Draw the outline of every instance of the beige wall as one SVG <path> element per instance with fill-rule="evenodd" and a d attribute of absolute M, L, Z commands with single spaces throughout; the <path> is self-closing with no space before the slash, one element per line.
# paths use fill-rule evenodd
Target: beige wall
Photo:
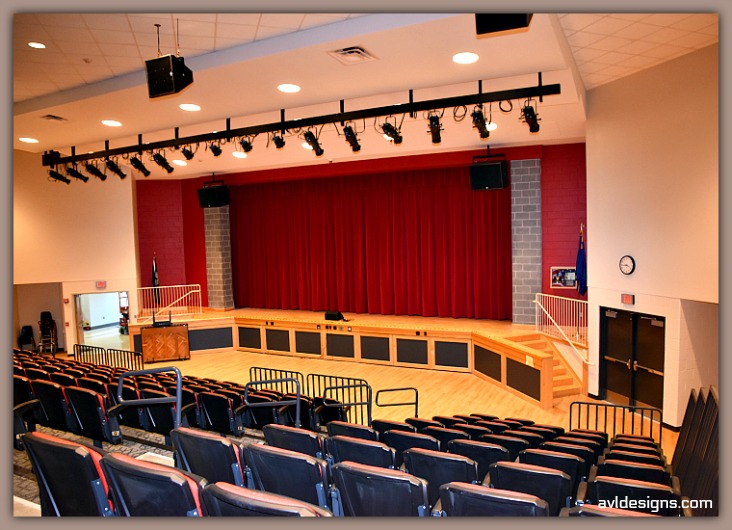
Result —
<path fill-rule="evenodd" d="M 608 306 L 666 317 L 666 360 L 664 398 L 664 419 L 669 424 L 680 425 L 690 388 L 716 383 L 718 344 L 716 340 L 695 341 L 691 338 L 718 333 L 719 272 L 719 217 L 718 48 L 712 46 L 588 92 L 587 151 L 587 195 L 588 271 L 591 361 L 589 391 L 599 392 L 599 306 Z M 628 277 L 620 273 L 617 260 L 624 254 L 633 254 L 637 263 L 636 272 Z M 697 318 L 698 311 L 682 311 L 683 305 L 691 301 L 702 304 L 704 318 Z M 623 306 L 620 301 L 621 292 L 635 294 L 635 306 Z M 717 343 L 717 350 L 710 351 L 709 346 Z"/>
<path fill-rule="evenodd" d="M 16 287 L 28 284 L 60 284 L 60 299 L 52 303 L 62 303 L 62 315 L 55 315 L 60 334 L 65 334 L 62 341 L 69 349 L 76 341 L 75 319 L 72 294 L 121 291 L 130 291 L 131 313 L 136 313 L 137 266 L 134 227 L 132 185 L 131 176 L 124 180 L 111 176 L 104 182 L 92 178 L 86 183 L 73 179 L 69 185 L 49 180 L 46 168 L 42 167 L 40 155 L 14 150 L 13 229 L 13 282 Z M 18 300 L 18 304 L 29 314 L 34 314 L 43 309 L 29 307 Z M 97 289 L 96 280 L 106 280 L 106 289 Z"/>

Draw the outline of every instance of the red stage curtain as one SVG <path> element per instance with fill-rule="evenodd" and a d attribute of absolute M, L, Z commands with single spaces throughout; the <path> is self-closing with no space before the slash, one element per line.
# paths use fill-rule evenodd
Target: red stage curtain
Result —
<path fill-rule="evenodd" d="M 468 168 L 447 168 L 416 171 L 246 185 L 231 187 L 231 215 L 233 279 L 235 306 L 319 311 L 338 310 L 342 312 L 498 319 L 511 319 L 511 217 L 510 190 L 471 191 Z"/>

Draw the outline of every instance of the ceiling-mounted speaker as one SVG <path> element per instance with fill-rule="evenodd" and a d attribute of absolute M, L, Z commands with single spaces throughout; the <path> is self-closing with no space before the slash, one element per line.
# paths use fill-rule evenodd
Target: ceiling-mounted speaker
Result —
<path fill-rule="evenodd" d="M 477 36 L 484 36 L 504 32 L 515 32 L 527 29 L 534 14 L 485 13 L 475 14 L 476 30 Z"/>
<path fill-rule="evenodd" d="M 214 208 L 229 205 L 230 202 L 229 189 L 226 185 L 216 185 L 212 186 L 205 186 L 198 191 L 199 204 L 201 208 Z"/>
<path fill-rule="evenodd" d="M 146 61 L 146 68 L 149 97 L 153 98 L 178 93 L 188 86 L 193 82 L 193 74 L 191 70 L 185 66 L 183 58 L 178 56 L 169 54 Z"/>

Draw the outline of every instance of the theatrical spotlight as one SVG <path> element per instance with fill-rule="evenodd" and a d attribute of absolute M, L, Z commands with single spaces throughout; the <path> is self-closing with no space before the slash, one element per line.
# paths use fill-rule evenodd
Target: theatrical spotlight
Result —
<path fill-rule="evenodd" d="M 110 159 L 106 159 L 105 162 L 106 167 L 111 171 L 116 174 L 122 179 L 123 179 L 127 176 L 119 167 L 114 161 Z"/>
<path fill-rule="evenodd" d="M 215 143 L 212 143 L 208 145 L 209 149 L 214 156 L 215 157 L 221 156 L 222 150 L 219 144 Z"/>
<path fill-rule="evenodd" d="M 50 170 L 49 171 L 49 175 L 52 179 L 69 184 L 70 184 L 70 180 L 57 171 L 56 171 L 52 169 Z"/>
<path fill-rule="evenodd" d="M 272 135 L 272 140 L 278 150 L 284 147 L 285 143 L 283 136 L 279 135 Z"/>
<path fill-rule="evenodd" d="M 343 132 L 347 141 L 351 147 L 353 152 L 357 152 L 360 151 L 361 147 L 358 141 L 357 136 L 351 125 L 347 125 L 343 128 Z"/>
<path fill-rule="evenodd" d="M 442 128 L 440 122 L 440 117 L 436 114 L 431 114 L 429 117 L 429 132 L 432 138 L 432 143 L 436 144 L 441 142 L 441 132 Z"/>
<path fill-rule="evenodd" d="M 489 137 L 490 133 L 487 127 L 484 114 L 481 108 L 476 107 L 471 115 L 474 128 L 478 130 L 481 139 L 485 139 Z"/>
<path fill-rule="evenodd" d="M 240 144 L 244 152 L 246 153 L 250 152 L 253 148 L 252 144 L 250 140 L 243 138 L 245 139 L 241 139 Z"/>
<path fill-rule="evenodd" d="M 133 168 L 142 173 L 147 178 L 151 173 L 145 166 L 141 160 L 137 157 L 132 156 L 129 161 Z"/>
<path fill-rule="evenodd" d="M 382 126 L 382 130 L 384 135 L 388 140 L 393 141 L 394 144 L 401 144 L 403 139 L 400 133 L 400 131 L 395 128 L 392 124 L 388 122 L 384 122 Z"/>
<path fill-rule="evenodd" d="M 191 149 L 187 147 L 183 147 L 182 149 L 181 147 L 181 152 L 185 158 L 185 159 L 189 161 L 195 156 L 195 152 L 191 150 Z"/>
<path fill-rule="evenodd" d="M 530 133 L 538 133 L 540 129 L 539 120 L 538 116 L 533 106 L 530 105 L 528 100 L 521 112 L 521 118 L 528 124 Z"/>
<path fill-rule="evenodd" d="M 173 173 L 174 169 L 163 155 L 159 153 L 152 154 L 152 160 L 168 173 Z"/>
<path fill-rule="evenodd" d="M 89 178 L 89 177 L 85 176 L 74 167 L 70 166 L 66 168 L 66 172 L 68 176 L 75 178 L 84 182 L 88 182 Z"/>
<path fill-rule="evenodd" d="M 313 149 L 316 156 L 322 156 L 324 153 L 324 151 L 320 145 L 315 135 L 312 131 L 309 130 L 304 133 L 304 138 L 308 146 Z"/>
<path fill-rule="evenodd" d="M 87 172 L 103 181 L 105 181 L 107 177 L 106 178 L 106 174 L 102 173 L 96 166 L 90 163 L 85 164 L 85 168 Z"/>

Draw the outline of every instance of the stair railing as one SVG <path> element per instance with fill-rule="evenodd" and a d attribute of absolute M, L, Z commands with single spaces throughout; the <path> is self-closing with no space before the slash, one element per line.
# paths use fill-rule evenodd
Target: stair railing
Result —
<path fill-rule="evenodd" d="M 587 307 L 587 302 L 579 300 L 564 298 L 536 292 L 534 302 L 536 309 L 536 328 L 537 332 L 563 339 L 571 348 L 579 359 L 586 365 L 593 365 L 576 347 L 575 342 L 587 346 L 587 325 L 586 321 Z M 555 314 L 560 313 L 564 322 L 568 321 L 575 332 L 575 340 L 570 339 L 563 326 L 558 323 L 546 305 L 551 305 L 555 310 Z M 549 300 L 551 304 L 546 303 Z"/>

